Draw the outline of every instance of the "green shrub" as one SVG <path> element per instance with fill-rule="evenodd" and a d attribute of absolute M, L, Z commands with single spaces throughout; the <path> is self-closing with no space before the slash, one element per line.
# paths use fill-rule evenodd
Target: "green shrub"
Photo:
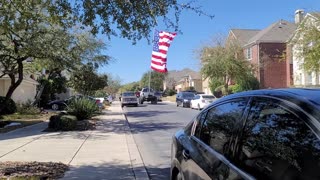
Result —
<path fill-rule="evenodd" d="M 2 115 L 8 114 L 12 114 L 16 112 L 17 110 L 17 108 L 15 103 L 10 97 L 9 101 L 5 107 L 0 113 Z M 0 97 L 0 104 L 4 104 L 5 101 L 5 97 L 1 96 Z"/>
<path fill-rule="evenodd" d="M 176 91 L 172 89 L 169 89 L 168 92 L 168 96 L 172 96 L 176 94 Z"/>
<path fill-rule="evenodd" d="M 76 116 L 68 115 L 62 115 L 60 118 L 60 130 L 64 131 L 75 130 L 77 125 L 77 118 Z"/>
<path fill-rule="evenodd" d="M 51 130 L 52 129 L 58 130 L 61 126 L 61 121 L 60 119 L 61 115 L 54 115 L 50 117 L 48 126 Z"/>
<path fill-rule="evenodd" d="M 70 114 L 75 116 L 80 120 L 88 119 L 94 116 L 95 113 L 99 112 L 99 108 L 97 104 L 93 100 L 86 98 L 79 98 L 72 101 L 67 108 L 67 112 Z"/>
<path fill-rule="evenodd" d="M 59 114 L 61 115 L 55 115 L 50 117 L 49 123 L 48 127 L 51 129 L 58 130 L 67 131 L 71 130 L 75 130 L 77 125 L 77 117 L 75 116 L 69 115 L 65 115 Z"/>
<path fill-rule="evenodd" d="M 38 114 L 40 113 L 40 109 L 37 107 L 31 104 L 33 103 L 30 101 L 25 102 L 27 103 L 21 103 L 17 105 L 17 112 L 20 114 L 24 114 L 33 115 Z"/>
<path fill-rule="evenodd" d="M 259 89 L 260 84 L 257 78 L 252 75 L 253 74 L 249 74 L 244 78 L 242 78 L 236 79 L 236 82 L 239 86 L 239 90 L 242 91 L 254 90 Z"/>
<path fill-rule="evenodd" d="M 243 91 L 242 90 L 242 89 L 239 84 L 236 84 L 234 85 L 230 88 L 232 93 L 235 93 Z"/>

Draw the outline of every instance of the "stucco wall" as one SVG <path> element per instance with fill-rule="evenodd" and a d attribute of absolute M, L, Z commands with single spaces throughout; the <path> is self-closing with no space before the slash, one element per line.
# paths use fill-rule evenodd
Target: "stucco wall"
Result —
<path fill-rule="evenodd" d="M 29 100 L 34 100 L 34 98 L 36 94 L 36 82 L 26 81 L 24 80 L 17 88 L 14 92 L 12 96 L 12 99 L 17 103 L 24 103 L 28 101 Z M 10 83 L 9 79 L 0 79 L 0 96 L 5 96 L 7 92 L 10 85 Z"/>

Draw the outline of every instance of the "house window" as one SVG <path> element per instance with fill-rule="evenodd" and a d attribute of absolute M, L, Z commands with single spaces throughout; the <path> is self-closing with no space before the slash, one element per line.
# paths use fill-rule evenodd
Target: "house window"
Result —
<path fill-rule="evenodd" d="M 246 51 L 247 59 L 250 60 L 252 59 L 252 48 L 250 47 L 246 49 L 247 53 Z"/>

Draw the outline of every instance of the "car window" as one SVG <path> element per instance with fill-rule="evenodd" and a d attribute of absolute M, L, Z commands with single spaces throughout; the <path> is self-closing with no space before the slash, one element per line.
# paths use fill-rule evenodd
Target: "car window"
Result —
<path fill-rule="evenodd" d="M 200 139 L 200 134 L 202 126 L 203 123 L 207 114 L 207 111 L 204 111 L 198 115 L 196 119 L 195 130 L 195 131 L 194 135 Z"/>
<path fill-rule="evenodd" d="M 210 95 L 201 96 L 205 99 L 214 99 L 215 97 Z"/>
<path fill-rule="evenodd" d="M 183 98 L 191 98 L 195 96 L 193 93 L 185 93 L 181 96 L 183 96 Z"/>
<path fill-rule="evenodd" d="M 135 93 L 131 92 L 125 92 L 127 93 L 123 93 L 122 96 L 135 96 Z"/>
<path fill-rule="evenodd" d="M 264 98 L 260 98 L 253 101 L 243 135 L 243 137 L 247 137 L 243 141 L 242 153 L 240 161 L 240 167 L 259 179 L 273 179 L 277 178 L 286 179 L 290 179 L 294 178 L 299 179 L 320 179 L 320 142 L 311 129 L 297 116 L 295 114 L 284 107 L 280 106 L 278 101 Z"/>
<path fill-rule="evenodd" d="M 200 97 L 201 96 L 197 95 L 193 98 L 196 99 L 200 99 Z"/>
<path fill-rule="evenodd" d="M 236 133 L 237 127 L 239 124 L 247 103 L 247 99 L 241 99 L 225 103 L 212 108 L 208 112 L 202 127 L 201 129 L 200 138 L 203 142 L 210 146 L 215 150 L 223 154 L 228 153 L 224 151 L 226 151 L 228 146 L 228 142 L 231 142 L 234 134 Z"/>

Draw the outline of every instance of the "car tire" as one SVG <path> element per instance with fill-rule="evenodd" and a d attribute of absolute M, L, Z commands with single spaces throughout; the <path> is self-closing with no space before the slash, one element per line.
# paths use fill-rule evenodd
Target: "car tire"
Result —
<path fill-rule="evenodd" d="M 137 103 L 133 106 L 138 107 L 138 103 Z"/>
<path fill-rule="evenodd" d="M 199 110 L 201 110 L 199 103 L 197 106 L 197 110 L 201 111 Z"/>
<path fill-rule="evenodd" d="M 177 102 L 176 106 L 179 107 L 179 104 Z"/>
<path fill-rule="evenodd" d="M 124 106 L 122 103 L 121 105 L 122 109 Z"/>
<path fill-rule="evenodd" d="M 59 105 L 57 104 L 52 104 L 51 106 L 52 110 L 56 110 L 54 111 L 59 110 Z"/>

